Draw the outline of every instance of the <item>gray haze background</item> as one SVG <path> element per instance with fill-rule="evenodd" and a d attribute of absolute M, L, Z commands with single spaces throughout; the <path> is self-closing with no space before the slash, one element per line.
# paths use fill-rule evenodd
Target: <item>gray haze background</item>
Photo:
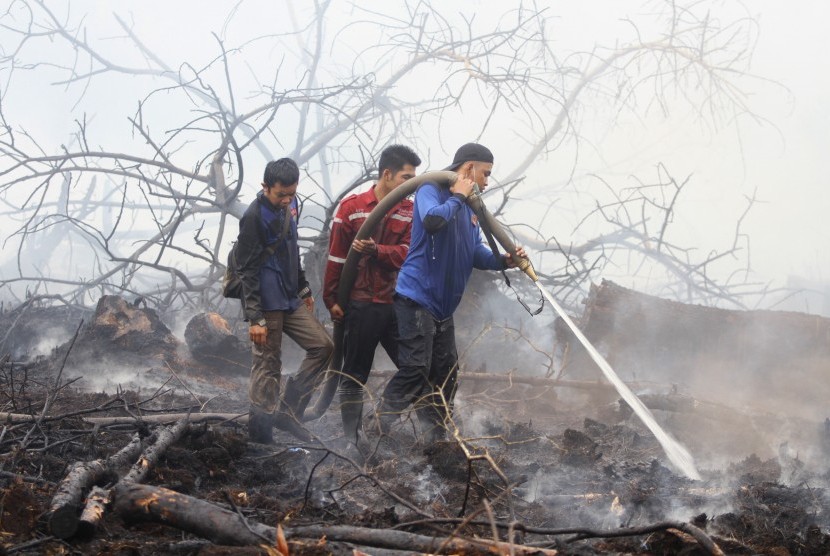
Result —
<path fill-rule="evenodd" d="M 572 153 L 555 151 L 537 161 L 528 172 L 528 181 L 549 194 L 552 187 L 569 193 L 568 202 L 548 210 L 533 198 L 531 186 L 511 210 L 543 219 L 559 238 L 569 238 L 590 197 L 579 194 L 597 187 L 597 176 L 610 181 L 652 175 L 658 163 L 666 164 L 677 178 L 692 177 L 673 225 L 689 239 L 686 243 L 705 251 L 722 247 L 724 238 L 729 240 L 748 196 L 756 194 L 758 202 L 743 222 L 743 231 L 749 236 L 753 274 L 749 280 L 810 290 L 774 305 L 780 296 L 767 299 L 765 305 L 830 315 L 828 292 L 830 227 L 825 224 L 830 201 L 823 155 L 830 150 L 827 100 L 830 96 L 830 76 L 818 61 L 828 46 L 826 28 L 830 7 L 822 2 L 785 3 L 763 0 L 744 4 L 725 2 L 722 9 L 744 11 L 757 19 L 760 31 L 751 72 L 770 81 L 755 81 L 745 100 L 761 118 L 722 123 L 717 129 L 701 122 L 695 113 L 679 111 L 666 116 L 653 113 L 646 121 L 595 111 L 582 131 L 586 140 L 575 168 Z M 244 2 L 240 3 L 166 2 L 153 0 L 136 3 L 71 1 L 71 14 L 86 13 L 85 26 L 104 40 L 122 33 L 114 26 L 113 10 L 132 23 L 137 34 L 152 49 L 176 64 L 188 60 L 196 66 L 217 55 L 213 31 L 232 44 L 286 27 L 292 17 L 303 21 L 313 7 L 311 2 Z M 139 93 L 132 91 L 129 77 L 103 76 L 112 84 L 103 98 L 100 86 L 84 94 L 82 85 L 58 86 L 36 72 L 27 72 L 25 85 L 18 82 L 4 100 L 6 113 L 51 147 L 65 143 L 75 128 L 74 120 L 85 111 L 94 126 L 96 139 L 108 150 L 128 149 L 131 141 L 125 116 L 133 114 Z M 649 12 L 649 2 L 648 1 L 538 2 L 563 23 L 551 33 L 552 47 L 585 48 L 616 36 L 630 36 L 631 28 L 624 18 Z M 439 138 L 430 135 L 426 121 L 423 141 L 413 145 L 424 157 L 423 170 L 444 167 L 459 143 L 469 140 L 466 121 L 457 121 Z M 516 3 L 444 1 L 442 10 L 462 12 L 483 25 Z M 500 161 L 526 156 L 516 132 L 497 134 L 491 130 L 479 139 L 496 153 L 496 180 Z M 350 65 L 363 37 L 344 31 L 326 63 Z M 264 160 L 255 149 L 246 151 L 246 198 L 253 196 Z M 366 17 L 347 2 L 335 2 L 328 13 L 330 23 Z M 651 278 L 647 271 L 632 277 L 622 268 L 618 275 L 606 275 L 623 285 L 648 291 Z M 272 60 L 244 60 L 251 74 L 263 73 L 284 55 L 275 47 Z M 361 2 L 360 7 L 389 11 L 396 2 Z M 12 264 L 9 253 L 3 252 L 0 271 L 5 276 Z M 333 167 L 331 172 L 348 180 L 354 173 L 349 169 Z M 6 221 L 0 223 L 0 237 L 6 238 L 10 230 Z M 544 260 L 534 256 L 536 264 L 544 271 Z M 304 68 L 294 68 L 299 81 Z M 234 81 L 247 79 L 240 73 Z"/>

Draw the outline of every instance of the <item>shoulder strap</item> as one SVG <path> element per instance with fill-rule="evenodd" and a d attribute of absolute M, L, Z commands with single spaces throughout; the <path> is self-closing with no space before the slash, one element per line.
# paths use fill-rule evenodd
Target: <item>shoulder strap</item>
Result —
<path fill-rule="evenodd" d="M 290 229 L 291 215 L 289 210 L 286 208 L 281 211 L 282 215 L 282 227 L 275 242 L 267 246 L 263 254 L 263 261 L 274 254 L 276 250 L 288 234 Z M 279 217 L 275 217 L 269 225 L 269 229 L 273 232 L 277 232 L 275 228 L 279 221 Z"/>

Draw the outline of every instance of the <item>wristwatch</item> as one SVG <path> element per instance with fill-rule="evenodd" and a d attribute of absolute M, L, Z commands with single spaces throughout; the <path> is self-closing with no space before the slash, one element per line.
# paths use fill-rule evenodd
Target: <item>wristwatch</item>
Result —
<path fill-rule="evenodd" d="M 251 323 L 254 325 L 257 325 L 262 327 L 266 327 L 267 323 L 266 319 L 265 318 L 261 318 L 255 322 Z"/>

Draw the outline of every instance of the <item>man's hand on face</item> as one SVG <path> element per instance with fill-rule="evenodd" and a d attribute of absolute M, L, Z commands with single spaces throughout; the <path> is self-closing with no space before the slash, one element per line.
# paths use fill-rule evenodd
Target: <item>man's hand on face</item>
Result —
<path fill-rule="evenodd" d="M 358 240 L 356 239 L 353 241 L 352 248 L 359 253 L 366 255 L 373 256 L 377 255 L 377 245 L 373 239 L 374 238 L 370 238 L 365 240 Z"/>
<path fill-rule="evenodd" d="M 332 322 L 341 322 L 344 317 L 344 312 L 342 308 L 338 304 L 334 304 L 329 310 L 331 316 Z"/>
<path fill-rule="evenodd" d="M 267 340 L 267 327 L 256 324 L 252 324 L 249 328 L 249 337 L 255 344 L 260 345 L 264 345 Z"/>
<path fill-rule="evenodd" d="M 450 192 L 454 194 L 460 194 L 468 197 L 472 194 L 475 182 L 467 177 L 458 176 L 455 182 L 450 188 Z"/>

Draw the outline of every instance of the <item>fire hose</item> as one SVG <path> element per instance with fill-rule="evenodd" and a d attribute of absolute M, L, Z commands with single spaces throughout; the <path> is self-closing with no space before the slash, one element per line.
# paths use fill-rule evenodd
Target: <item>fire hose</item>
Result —
<path fill-rule="evenodd" d="M 657 424 L 650 412 L 634 393 L 622 382 L 608 363 L 573 322 L 564 310 L 542 286 L 529 260 L 516 257 L 516 245 L 486 208 L 476 187 L 473 194 L 468 197 L 467 202 L 476 215 L 494 251 L 495 247 L 490 236 L 518 261 L 517 266 L 531 278 L 544 296 L 571 329 L 610 382 L 654 434 L 671 461 L 688 477 L 697 480 L 701 478 L 695 467 L 690 453 Z M 441 186 L 451 187 L 458 175 L 450 170 L 426 173 L 406 181 L 391 192 L 373 209 L 356 235 L 356 239 L 367 239 L 380 220 L 399 202 L 412 193 L 421 185 L 427 182 L 437 183 Z M 334 323 L 334 352 L 333 361 L 312 411 L 304 416 L 303 421 L 309 421 L 321 417 L 329 407 L 337 390 L 342 363 L 343 323 Z M 347 306 L 357 273 L 357 267 L 361 254 L 350 248 L 341 276 L 337 297 L 338 304 L 343 308 Z"/>
<path fill-rule="evenodd" d="M 371 235 L 382 218 L 403 199 L 415 192 L 418 187 L 428 182 L 436 183 L 440 186 L 451 187 L 457 179 L 457 173 L 450 171 L 436 171 L 422 174 L 408 180 L 386 195 L 370 213 L 356 234 L 355 239 L 360 240 L 366 239 Z M 332 401 L 337 390 L 342 369 L 344 327 L 343 322 L 334 322 L 333 337 L 334 348 L 331 366 L 326 375 L 318 397 L 312 409 L 304 414 L 303 421 L 311 421 L 319 418 L 326 412 Z M 515 256 L 517 247 L 509 235 L 486 208 L 476 187 L 476 194 L 470 195 L 467 202 L 478 218 L 480 223 L 508 253 Z M 350 247 L 341 274 L 337 294 L 337 303 L 341 308 L 346 309 L 356 277 L 361 254 Z M 538 278 L 529 260 L 522 257 L 516 265 L 536 282 Z"/>

